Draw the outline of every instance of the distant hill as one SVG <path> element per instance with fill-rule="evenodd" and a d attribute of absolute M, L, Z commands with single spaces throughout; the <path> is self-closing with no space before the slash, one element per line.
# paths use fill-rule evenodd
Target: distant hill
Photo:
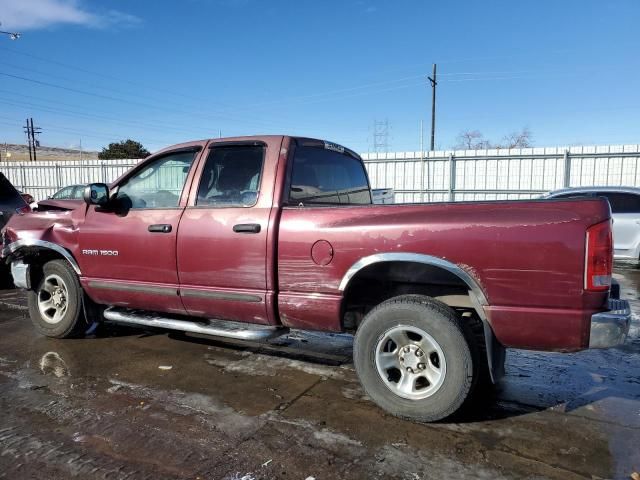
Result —
<path fill-rule="evenodd" d="M 52 161 L 98 159 L 98 151 L 82 151 L 73 149 L 59 148 L 55 147 L 39 146 L 36 152 L 38 162 L 47 160 Z M 29 161 L 29 153 L 28 146 L 24 145 L 8 144 L 0 144 L 0 161 Z"/>

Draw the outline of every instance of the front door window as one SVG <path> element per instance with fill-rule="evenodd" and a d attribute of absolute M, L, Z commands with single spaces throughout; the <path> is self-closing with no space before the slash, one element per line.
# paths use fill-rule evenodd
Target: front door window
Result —
<path fill-rule="evenodd" d="M 124 184 L 120 185 L 116 197 L 119 203 L 133 209 L 152 208 L 157 209 L 178 207 L 182 191 L 190 168 L 195 156 L 195 152 L 181 152 L 165 156 L 147 165 L 128 179 Z"/>

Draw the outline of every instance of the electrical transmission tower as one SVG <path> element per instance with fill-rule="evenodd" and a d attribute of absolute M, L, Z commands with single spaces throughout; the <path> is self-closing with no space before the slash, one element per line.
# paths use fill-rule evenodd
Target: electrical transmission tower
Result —
<path fill-rule="evenodd" d="M 33 121 L 32 117 L 26 120 L 26 124 L 24 130 L 27 136 L 27 140 L 29 151 L 30 161 L 36 161 L 37 159 L 36 148 L 40 146 L 39 140 L 37 140 L 36 135 L 39 135 L 43 130 L 39 127 L 34 127 Z"/>
<path fill-rule="evenodd" d="M 374 121 L 373 138 L 373 148 L 374 152 L 388 153 L 389 149 L 389 126 L 388 119 L 382 121 Z"/>

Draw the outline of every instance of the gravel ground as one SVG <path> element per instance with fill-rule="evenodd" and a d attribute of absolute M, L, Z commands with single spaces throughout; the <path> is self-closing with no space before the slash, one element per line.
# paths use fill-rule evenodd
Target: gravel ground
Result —
<path fill-rule="evenodd" d="M 24 312 L 24 295 L 14 291 L 1 291 L 0 304 L 0 478 L 64 478 L 248 480 L 269 479 L 396 479 L 409 480 L 459 478 L 488 479 L 533 478 L 564 479 L 627 478 L 640 467 L 640 320 L 636 314 L 628 343 L 608 351 L 587 351 L 569 355 L 509 350 L 505 378 L 486 400 L 455 421 L 426 425 L 414 424 L 387 415 L 371 403 L 360 388 L 350 361 L 351 337 L 342 335 L 306 334 L 300 331 L 264 344 L 220 341 L 172 333 L 113 328 L 93 337 L 76 340 L 54 340 L 37 336 Z M 616 275 L 622 286 L 622 296 L 631 300 L 635 314 L 640 313 L 639 271 L 619 268 Z"/>

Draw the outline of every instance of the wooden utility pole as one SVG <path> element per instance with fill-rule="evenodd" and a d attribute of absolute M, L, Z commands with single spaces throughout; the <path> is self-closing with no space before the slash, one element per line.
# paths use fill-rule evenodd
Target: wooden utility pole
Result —
<path fill-rule="evenodd" d="M 30 161 L 33 161 L 32 148 L 31 130 L 29 122 L 29 119 L 26 119 L 26 123 L 24 129 L 25 132 L 27 136 L 27 140 L 29 152 L 29 157 Z"/>
<path fill-rule="evenodd" d="M 432 98 L 431 121 L 431 131 L 430 150 L 433 151 L 435 150 L 435 123 L 436 101 L 436 88 L 437 84 L 436 69 L 436 65 L 434 62 L 432 77 L 428 77 L 429 82 L 430 81 L 432 89 Z"/>
<path fill-rule="evenodd" d="M 30 118 L 30 124 L 31 134 L 33 149 L 33 161 L 37 161 L 36 152 L 36 148 L 38 145 L 38 143 L 35 137 L 36 133 L 37 133 L 41 133 L 39 127 L 37 132 L 35 128 L 34 130 L 33 120 L 34 119 Z"/>

